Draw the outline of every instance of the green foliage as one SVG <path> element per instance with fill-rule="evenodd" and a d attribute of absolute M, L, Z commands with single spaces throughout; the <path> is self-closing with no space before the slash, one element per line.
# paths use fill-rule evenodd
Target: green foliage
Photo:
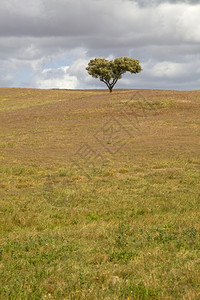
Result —
<path fill-rule="evenodd" d="M 114 86 L 124 73 L 129 72 L 133 74 L 139 73 L 142 69 L 139 63 L 139 60 L 126 57 L 119 57 L 115 59 L 110 61 L 109 61 L 103 58 L 97 58 L 90 60 L 90 61 L 87 68 L 86 69 L 91 76 L 95 78 L 99 78 L 100 80 L 106 84 L 110 91 L 111 93 Z"/>

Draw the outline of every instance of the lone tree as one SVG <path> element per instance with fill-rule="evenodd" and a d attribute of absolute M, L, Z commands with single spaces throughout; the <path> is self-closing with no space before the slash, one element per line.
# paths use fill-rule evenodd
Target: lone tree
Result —
<path fill-rule="evenodd" d="M 110 61 L 103 58 L 97 58 L 90 60 L 86 69 L 91 76 L 95 78 L 98 78 L 107 85 L 108 89 L 112 92 L 113 87 L 122 76 L 125 72 L 128 72 L 136 74 L 142 71 L 142 69 L 139 63 L 139 60 L 126 57 L 119 57 L 115 59 Z"/>

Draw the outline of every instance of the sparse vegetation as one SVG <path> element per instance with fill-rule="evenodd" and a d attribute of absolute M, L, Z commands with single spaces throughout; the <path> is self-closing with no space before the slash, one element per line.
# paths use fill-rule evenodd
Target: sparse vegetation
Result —
<path fill-rule="evenodd" d="M 0 299 L 160 299 L 200 299 L 199 269 L 200 239 L 199 215 L 200 211 L 200 161 L 199 134 L 200 92 L 118 90 L 108 95 L 105 90 L 78 91 L 15 89 L 2 89 L 0 91 L 0 160 L 0 226 L 1 230 L 0 247 Z M 83 151 L 86 142 L 93 154 L 89 156 Z"/>

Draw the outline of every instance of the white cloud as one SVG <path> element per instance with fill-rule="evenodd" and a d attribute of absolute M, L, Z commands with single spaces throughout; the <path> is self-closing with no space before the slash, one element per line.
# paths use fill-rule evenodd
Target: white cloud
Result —
<path fill-rule="evenodd" d="M 152 70 L 153 74 L 153 76 L 158 77 L 167 77 L 173 79 L 177 77 L 182 76 L 187 72 L 187 69 L 186 69 L 184 64 L 175 63 L 173 62 L 166 61 L 158 63 L 157 63 Z"/>
<path fill-rule="evenodd" d="M 78 81 L 76 76 L 70 76 L 72 75 L 68 74 L 69 66 L 65 66 L 55 69 L 47 68 L 49 69 L 44 69 L 40 75 L 36 80 L 36 86 L 38 86 L 38 88 L 47 89 L 57 88 L 62 89 L 76 89 L 77 87 Z"/>
<path fill-rule="evenodd" d="M 188 81 L 194 80 L 198 89 L 197 71 L 193 68 L 199 66 L 200 58 L 200 26 L 199 22 L 200 8 L 198 1 L 166 1 L 154 0 L 150 1 L 144 0 L 139 1 L 119 0 L 79 0 L 75 1 L 69 0 L 38 0 L 34 1 L 28 0 L 1 0 L 0 5 L 0 72 L 10 79 L 6 81 L 1 75 L 0 86 L 7 84 L 16 84 L 38 87 L 61 87 L 80 88 L 99 87 L 103 85 L 88 75 L 85 68 L 92 57 L 105 57 L 111 59 L 117 56 L 129 56 L 140 59 L 144 71 L 133 80 L 139 85 L 145 83 L 149 87 L 156 76 L 158 88 L 160 83 L 163 88 L 163 80 L 166 80 L 166 87 L 168 87 L 168 81 L 173 81 L 174 86 L 179 83 L 181 79 L 188 77 Z M 23 72 L 28 69 L 34 74 L 27 79 L 23 78 Z M 121 83 L 132 86 L 128 76 Z M 67 71 L 61 68 L 68 65 Z M 52 69 L 47 72 L 41 72 L 46 69 Z M 189 73 L 187 68 L 193 69 Z M 190 89 L 190 83 L 186 87 Z"/>

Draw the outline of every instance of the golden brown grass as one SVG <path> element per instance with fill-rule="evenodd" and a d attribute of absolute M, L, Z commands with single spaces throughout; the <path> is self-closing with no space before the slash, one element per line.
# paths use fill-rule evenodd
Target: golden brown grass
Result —
<path fill-rule="evenodd" d="M 199 221 L 200 213 L 200 142 L 200 91 L 181 92 L 177 91 L 142 90 L 114 90 L 111 95 L 105 90 L 45 90 L 0 88 L 0 163 L 0 224 L 1 228 L 0 253 L 0 299 L 200 299 L 199 269 L 200 235 Z"/>

